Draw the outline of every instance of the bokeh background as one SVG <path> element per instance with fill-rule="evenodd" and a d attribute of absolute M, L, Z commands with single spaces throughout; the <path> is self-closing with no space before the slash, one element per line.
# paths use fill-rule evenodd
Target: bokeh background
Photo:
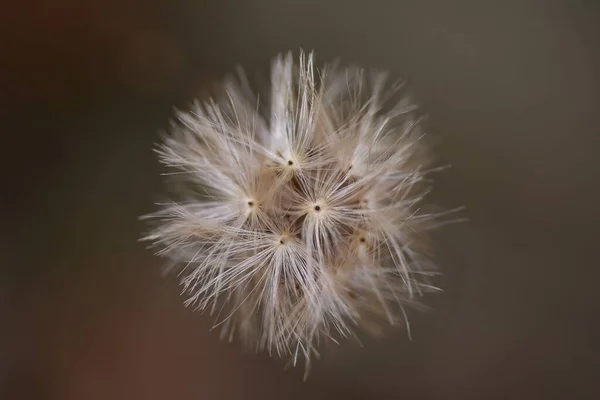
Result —
<path fill-rule="evenodd" d="M 355 0 L 250 0 L 246 1 L 156 0 L 9 0 L 0 7 L 0 115 L 2 123 L 2 276 L 0 280 L 0 397 L 4 399 L 453 399 L 599 399 L 597 351 L 599 311 L 597 246 L 599 219 L 600 56 L 600 9 L 598 1 L 472 0 L 359 1 Z M 176 280 L 160 277 L 160 262 L 136 240 L 145 227 L 136 218 L 151 210 L 162 189 L 158 166 L 151 149 L 174 110 L 211 90 L 211 85 L 241 63 L 253 76 L 264 76 L 270 59 L 280 51 L 315 49 L 319 64 L 340 57 L 344 62 L 385 69 L 408 81 L 429 115 L 440 162 L 452 164 L 454 168 L 436 176 L 435 201 L 447 208 L 465 205 L 469 223 L 447 227 L 436 235 L 437 259 L 446 273 L 439 283 L 446 291 L 426 299 L 433 312 L 411 315 L 413 341 L 401 332 L 378 341 L 367 341 L 363 349 L 348 344 L 325 355 L 304 384 L 301 369 L 283 370 L 283 365 L 264 356 L 242 355 L 236 345 L 219 342 L 217 332 L 208 332 L 211 320 L 182 306 Z"/>

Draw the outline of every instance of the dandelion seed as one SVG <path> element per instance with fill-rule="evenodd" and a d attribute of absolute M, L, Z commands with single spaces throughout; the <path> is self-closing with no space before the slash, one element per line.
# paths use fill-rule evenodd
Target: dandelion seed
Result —
<path fill-rule="evenodd" d="M 322 342 L 337 342 L 362 330 L 378 332 L 386 325 L 406 321 L 405 307 L 417 304 L 416 297 L 435 289 L 426 279 L 432 272 L 422 245 L 424 232 L 445 223 L 438 218 L 446 214 L 419 213 L 428 188 L 425 175 L 434 170 L 430 168 L 418 108 L 395 82 L 388 83 L 385 73 L 368 74 L 358 69 L 314 68 L 313 55 L 301 53 L 299 63 L 294 64 L 291 54 L 277 57 L 272 65 L 270 111 L 262 114 L 244 76 L 224 82 L 224 96 L 194 105 L 189 112 L 180 112 L 171 132 L 157 150 L 161 162 L 177 173 L 171 176 L 182 181 L 188 191 L 147 218 L 156 221 L 153 230 L 145 237 L 157 247 L 157 254 L 180 266 L 180 276 L 188 304 L 217 315 L 217 325 L 229 341 L 237 334 L 247 346 L 293 360 L 304 358 L 308 364 Z"/>

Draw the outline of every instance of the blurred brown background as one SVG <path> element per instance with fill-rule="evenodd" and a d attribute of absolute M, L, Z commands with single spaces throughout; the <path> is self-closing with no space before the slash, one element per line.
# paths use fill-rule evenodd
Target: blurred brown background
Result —
<path fill-rule="evenodd" d="M 408 1 L 308 0 L 202 1 L 198 0 L 10 1 L 1 6 L 0 106 L 3 176 L 1 254 L 5 255 L 0 282 L 0 398 L 5 399 L 396 399 L 479 399 L 598 398 L 598 328 L 599 314 L 597 238 L 600 219 L 598 209 L 600 109 L 600 7 L 597 1 L 544 1 L 418 0 Z M 389 70 L 409 81 L 431 117 L 441 163 L 451 163 L 454 168 L 437 176 L 436 202 L 447 208 L 465 204 L 470 223 L 446 228 L 437 235 L 437 259 L 444 269 L 443 293 L 427 299 L 432 313 L 412 315 L 413 342 L 402 333 L 365 344 L 363 349 L 345 345 L 317 363 L 308 382 L 302 383 L 302 370 L 283 371 L 283 365 L 264 356 L 241 355 L 237 346 L 219 342 L 217 332 L 207 332 L 211 321 L 182 307 L 175 279 L 160 277 L 159 262 L 136 241 L 144 227 L 135 217 L 150 211 L 162 188 L 152 147 L 160 130 L 166 127 L 174 106 L 183 106 L 240 63 L 249 71 L 263 72 L 276 52 L 315 48 L 319 63 L 336 59 Z"/>

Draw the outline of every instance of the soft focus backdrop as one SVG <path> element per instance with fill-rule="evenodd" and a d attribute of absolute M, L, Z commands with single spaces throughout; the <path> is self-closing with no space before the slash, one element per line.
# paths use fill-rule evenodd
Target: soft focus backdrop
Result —
<path fill-rule="evenodd" d="M 597 240 L 600 133 L 600 7 L 597 1 L 473 0 L 415 0 L 411 1 L 305 0 L 204 1 L 196 0 L 71 0 L 7 1 L 1 8 L 0 112 L 2 139 L 2 275 L 0 281 L 0 398 L 6 399 L 346 399 L 476 399 L 597 398 L 599 315 Z M 212 83 L 241 63 L 252 77 L 265 76 L 270 58 L 280 51 L 315 49 L 318 64 L 340 57 L 344 62 L 385 69 L 408 80 L 431 118 L 440 163 L 451 163 L 454 169 L 436 175 L 435 201 L 447 208 L 465 204 L 470 223 L 445 228 L 436 237 L 437 259 L 446 273 L 439 283 L 446 291 L 426 299 L 433 312 L 411 315 L 413 342 L 402 331 L 381 341 L 366 341 L 363 349 L 348 344 L 336 349 L 316 365 L 307 383 L 302 383 L 302 370 L 283 371 L 283 364 L 263 356 L 241 355 L 237 346 L 219 342 L 217 332 L 208 332 L 211 320 L 182 306 L 176 279 L 160 277 L 160 262 L 136 240 L 144 228 L 136 216 L 151 211 L 162 189 L 157 163 L 151 149 L 174 110 L 209 91 Z"/>

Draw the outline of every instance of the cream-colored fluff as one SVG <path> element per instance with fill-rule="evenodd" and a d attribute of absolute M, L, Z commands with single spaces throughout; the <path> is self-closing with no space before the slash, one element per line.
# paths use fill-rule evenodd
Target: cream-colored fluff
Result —
<path fill-rule="evenodd" d="M 154 221 L 154 229 L 146 238 L 159 248 L 159 253 L 181 266 L 182 282 L 189 304 L 216 314 L 227 338 L 237 333 L 243 342 L 252 347 L 296 361 L 299 357 L 309 361 L 321 342 L 346 337 L 363 328 L 376 331 L 383 325 L 407 321 L 404 307 L 414 303 L 423 292 L 434 289 L 425 278 L 434 272 L 424 254 L 423 233 L 436 225 L 439 214 L 420 214 L 419 206 L 429 188 L 425 176 L 430 171 L 417 106 L 404 94 L 402 85 L 389 83 L 384 73 L 367 73 L 359 69 L 314 68 L 312 55 L 301 54 L 297 65 L 290 54 L 276 58 L 272 64 L 271 95 L 266 107 L 253 96 L 244 77 L 226 81 L 220 98 L 196 105 L 188 112 L 179 113 L 177 122 L 158 150 L 160 159 L 182 183 L 174 203 L 162 204 L 159 211 L 147 217 Z"/>

